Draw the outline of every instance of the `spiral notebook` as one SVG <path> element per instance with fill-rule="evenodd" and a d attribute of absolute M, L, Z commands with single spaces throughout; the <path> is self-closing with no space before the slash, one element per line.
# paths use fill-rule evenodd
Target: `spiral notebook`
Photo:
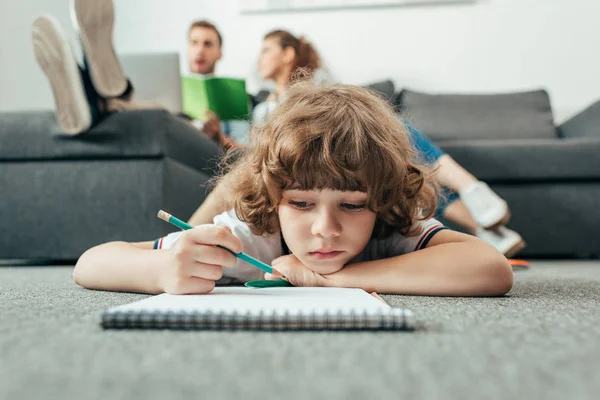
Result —
<path fill-rule="evenodd" d="M 162 294 L 129 304 L 111 308 L 102 313 L 101 324 L 104 329 L 187 329 L 210 330 L 413 330 L 415 323 L 413 313 L 409 310 L 401 308 L 393 308 L 380 300 L 360 289 L 344 288 L 310 288 L 298 287 L 276 288 L 218 287 L 212 293 L 201 295 L 176 295 Z"/>

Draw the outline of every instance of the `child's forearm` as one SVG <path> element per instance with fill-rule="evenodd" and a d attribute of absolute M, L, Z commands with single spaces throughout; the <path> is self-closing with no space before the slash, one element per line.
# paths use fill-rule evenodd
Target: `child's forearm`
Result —
<path fill-rule="evenodd" d="M 158 280 L 160 268 L 165 266 L 168 261 L 168 252 L 160 250 L 150 250 L 137 247 L 129 243 L 121 242 L 111 242 L 91 248 L 80 257 L 75 267 L 73 274 L 74 281 L 81 286 L 91 289 L 147 293 L 163 293 L 163 289 L 159 287 Z"/>
<path fill-rule="evenodd" d="M 468 241 L 442 244 L 407 254 L 391 258 L 349 265 L 340 271 L 327 277 L 330 285 L 346 287 L 358 287 L 370 292 L 416 295 L 447 296 L 496 296 L 506 294 L 512 288 L 512 270 L 506 258 L 486 244 L 478 241 Z"/>

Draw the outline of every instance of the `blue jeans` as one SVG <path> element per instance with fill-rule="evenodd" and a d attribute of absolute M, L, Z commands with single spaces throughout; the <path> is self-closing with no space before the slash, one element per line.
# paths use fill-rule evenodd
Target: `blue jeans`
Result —
<path fill-rule="evenodd" d="M 428 138 L 411 125 L 405 121 L 404 122 L 411 136 L 411 140 L 415 148 L 421 156 L 424 161 L 429 164 L 435 164 L 439 158 L 446 154 Z M 436 211 L 436 216 L 442 216 L 447 206 L 458 199 L 458 194 L 450 189 L 442 186 L 442 196 L 440 197 L 438 207 Z"/>

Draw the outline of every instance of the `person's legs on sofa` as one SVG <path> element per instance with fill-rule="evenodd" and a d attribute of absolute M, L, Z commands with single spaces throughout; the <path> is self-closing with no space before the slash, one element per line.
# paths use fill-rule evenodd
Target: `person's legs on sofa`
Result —
<path fill-rule="evenodd" d="M 450 156 L 448 154 L 444 154 L 437 160 L 438 170 L 437 178 L 439 183 L 457 192 L 467 208 L 479 226 L 487 229 L 506 224 L 510 220 L 510 215 L 507 203 L 494 192 L 489 187 L 486 183 L 480 181 L 467 171 Z"/>
<path fill-rule="evenodd" d="M 470 233 L 476 236 L 495 247 L 499 251 L 509 258 L 515 255 L 525 247 L 525 242 L 518 233 L 502 225 L 495 228 L 487 229 L 481 228 L 472 217 L 470 212 L 465 205 L 460 199 L 456 198 L 451 201 L 447 200 L 439 212 L 444 218 L 460 226 Z"/>
<path fill-rule="evenodd" d="M 457 197 L 449 200 L 440 200 L 442 203 L 438 209 L 437 215 L 438 215 L 460 226 L 473 235 L 480 228 L 479 226 L 472 217 L 469 211 L 461 200 Z"/>
<path fill-rule="evenodd" d="M 113 0 L 73 0 L 71 10 L 73 23 L 78 32 L 90 77 L 97 92 L 104 98 L 122 98 L 130 86 L 124 72 L 113 45 L 113 31 L 115 16 Z"/>
<path fill-rule="evenodd" d="M 72 134 L 77 134 L 89 129 L 92 124 L 94 114 L 97 114 L 94 102 L 89 102 L 87 93 L 84 87 L 82 71 L 77 64 L 71 48 L 58 22 L 52 16 L 40 16 L 32 24 L 32 41 L 35 58 L 49 81 L 55 102 L 55 113 L 57 121 L 65 133 Z"/>
<path fill-rule="evenodd" d="M 437 180 L 442 186 L 444 192 L 440 199 L 437 214 L 458 225 L 470 233 L 489 243 L 509 258 L 525 247 L 525 242 L 518 233 L 507 228 L 503 225 L 510 217 L 506 202 L 491 190 L 485 183 L 478 180 L 424 135 L 409 124 L 406 124 L 414 146 L 424 160 L 437 167 Z"/>
<path fill-rule="evenodd" d="M 132 101 L 133 89 L 132 83 L 126 77 L 113 45 L 112 33 L 114 25 L 114 7 L 113 0 L 72 0 L 71 6 L 72 20 L 79 34 L 83 55 L 83 67 L 77 68 L 77 64 L 65 36 L 57 22 L 51 17 L 44 17 L 40 19 L 53 21 L 52 28 L 59 40 L 49 43 L 34 38 L 34 45 L 36 56 L 50 83 L 55 94 L 55 103 L 57 121 L 66 133 L 75 134 L 87 131 L 104 117 L 112 112 L 146 109 L 163 109 L 161 105 L 155 102 Z M 225 149 L 236 146 L 236 142 L 227 135 L 220 134 L 210 138 Z M 203 134 L 207 134 L 206 130 L 188 118 L 183 118 Z M 55 57 L 45 60 L 39 55 L 53 54 Z M 68 69 L 64 66 L 68 66 L 70 73 L 57 73 L 52 71 Z M 39 30 L 36 23 L 33 28 L 34 37 Z M 36 40 L 45 45 L 36 47 Z M 47 37 L 47 32 L 36 36 Z M 75 72 L 79 68 L 80 78 Z M 89 104 L 85 105 L 85 97 Z"/>
<path fill-rule="evenodd" d="M 490 229 L 477 228 L 475 235 L 479 238 L 495 247 L 499 251 L 504 254 L 508 259 L 516 255 L 526 247 L 526 243 L 519 234 L 503 225 L 498 226 L 498 227 Z"/>
<path fill-rule="evenodd" d="M 414 146 L 424 160 L 437 168 L 437 180 L 441 185 L 458 193 L 475 221 L 483 228 L 490 228 L 507 223 L 510 216 L 507 203 L 491 190 L 485 183 L 480 181 L 465 169 L 424 135 L 409 124 L 405 123 Z"/>
<path fill-rule="evenodd" d="M 32 39 L 35 56 L 50 84 L 54 95 L 56 119 L 64 132 L 70 134 L 77 134 L 87 131 L 111 112 L 135 109 L 161 108 L 155 104 L 144 104 L 132 102 L 133 86 L 125 76 L 112 44 L 112 29 L 114 18 L 114 9 L 112 0 L 99 0 L 92 2 L 81 0 L 73 0 L 73 19 L 79 32 L 83 49 L 83 66 L 78 65 L 72 50 L 59 23 L 52 16 L 42 16 L 37 18 L 32 25 Z"/>

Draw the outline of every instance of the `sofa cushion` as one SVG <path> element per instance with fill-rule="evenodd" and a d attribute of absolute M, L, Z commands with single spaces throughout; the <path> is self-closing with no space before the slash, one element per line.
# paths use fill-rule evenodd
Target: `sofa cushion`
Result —
<path fill-rule="evenodd" d="M 394 83 L 390 80 L 384 80 L 386 81 L 376 82 L 363 86 L 374 91 L 380 95 L 385 99 L 393 103 L 393 105 L 396 101 L 396 96 Z"/>
<path fill-rule="evenodd" d="M 560 136 L 565 138 L 586 137 L 591 137 L 600 138 L 600 101 L 598 101 L 574 116 L 559 126 L 558 131 Z"/>
<path fill-rule="evenodd" d="M 458 140 L 441 142 L 441 147 L 466 169 L 479 179 L 492 182 L 551 182 L 560 181 L 573 182 L 595 180 L 600 179 L 600 138 L 576 138 L 572 139 L 530 139 Z"/>
<path fill-rule="evenodd" d="M 406 119 L 414 126 L 435 141 L 453 139 L 544 138 L 548 139 L 557 137 L 557 132 L 554 124 L 549 97 L 546 91 L 542 90 L 521 93 L 472 95 L 468 94 L 426 94 L 403 89 L 399 96 L 398 104 Z"/>
<path fill-rule="evenodd" d="M 0 161 L 68 160 L 142 158 L 160 158 L 164 156 L 172 158 L 195 169 L 210 171 L 214 169 L 215 160 L 220 157 L 219 147 L 195 128 L 182 119 L 162 110 L 138 110 L 112 113 L 89 131 L 75 136 L 69 136 L 62 133 L 52 112 L 0 113 Z"/>

